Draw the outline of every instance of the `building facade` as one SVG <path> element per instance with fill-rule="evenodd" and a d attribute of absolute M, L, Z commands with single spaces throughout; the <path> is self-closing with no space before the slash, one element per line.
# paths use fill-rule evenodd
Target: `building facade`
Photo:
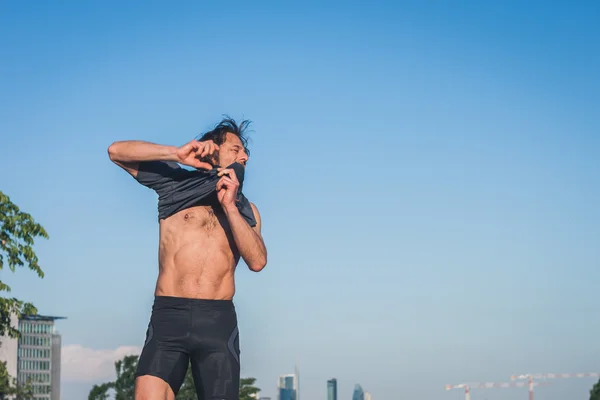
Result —
<path fill-rule="evenodd" d="M 17 360 L 17 381 L 19 385 L 31 384 L 35 400 L 60 400 L 60 375 L 61 353 L 61 337 L 55 330 L 54 321 L 63 317 L 35 315 L 22 317 L 19 321 L 19 329 L 21 336 L 18 341 Z"/>
<path fill-rule="evenodd" d="M 280 375 L 277 388 L 278 390 L 278 400 L 300 400 L 299 393 L 299 376 L 297 366 L 294 374 L 290 374 Z"/>
<path fill-rule="evenodd" d="M 362 388 L 359 384 L 356 384 L 354 388 L 352 400 L 364 400 L 364 392 Z"/>
<path fill-rule="evenodd" d="M 327 381 L 327 400 L 337 400 L 337 379 L 333 378 Z"/>
<path fill-rule="evenodd" d="M 295 374 L 288 374 L 286 375 L 282 375 L 279 377 L 278 392 L 278 400 L 297 400 L 296 396 L 295 383 Z"/>

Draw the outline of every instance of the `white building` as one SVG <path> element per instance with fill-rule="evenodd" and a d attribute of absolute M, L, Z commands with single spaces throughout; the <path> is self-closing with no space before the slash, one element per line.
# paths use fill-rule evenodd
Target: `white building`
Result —
<path fill-rule="evenodd" d="M 20 339 L 13 339 L 6 336 L 0 338 L 0 361 L 6 362 L 7 371 L 11 378 L 16 378 L 19 385 L 30 383 L 36 400 L 60 400 L 61 337 L 55 330 L 54 321 L 63 317 L 56 317 L 37 315 L 24 317 L 19 320 L 15 314 L 11 319 L 12 326 L 18 329 L 21 334 Z"/>

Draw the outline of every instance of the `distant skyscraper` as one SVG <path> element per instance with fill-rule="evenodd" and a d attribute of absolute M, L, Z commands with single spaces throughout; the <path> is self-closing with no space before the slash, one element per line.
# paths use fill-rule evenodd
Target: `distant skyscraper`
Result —
<path fill-rule="evenodd" d="M 356 384 L 354 388 L 354 390 L 352 400 L 365 400 L 364 397 L 364 392 L 362 388 L 359 384 Z"/>
<path fill-rule="evenodd" d="M 278 400 L 299 400 L 299 389 L 298 370 L 296 366 L 294 374 L 280 375 L 278 385 Z"/>
<path fill-rule="evenodd" d="M 337 400 L 337 379 L 333 378 L 327 381 L 327 400 Z"/>
<path fill-rule="evenodd" d="M 296 400 L 295 379 L 295 374 L 288 374 L 286 375 L 282 375 L 279 377 L 278 392 L 278 400 Z"/>
<path fill-rule="evenodd" d="M 364 400 L 372 400 L 372 396 L 370 392 L 364 392 Z"/>

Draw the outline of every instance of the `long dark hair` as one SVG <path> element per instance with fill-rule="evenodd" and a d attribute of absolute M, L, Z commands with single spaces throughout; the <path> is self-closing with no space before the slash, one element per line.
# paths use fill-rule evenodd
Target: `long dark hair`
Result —
<path fill-rule="evenodd" d="M 224 118 L 211 130 L 201 135 L 197 140 L 202 141 L 211 140 L 220 146 L 225 142 L 227 133 L 230 133 L 238 136 L 244 147 L 247 155 L 249 155 L 248 143 L 248 139 L 246 136 L 246 132 L 252 121 L 244 120 L 238 124 L 236 121 L 228 116 L 224 116 Z"/>

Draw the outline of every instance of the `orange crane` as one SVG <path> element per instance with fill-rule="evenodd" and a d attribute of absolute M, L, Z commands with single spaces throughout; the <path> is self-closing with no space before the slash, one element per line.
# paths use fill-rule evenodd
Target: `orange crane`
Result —
<path fill-rule="evenodd" d="M 522 387 L 526 387 L 527 383 L 523 382 L 486 382 L 482 383 L 467 383 L 451 385 L 446 385 L 445 388 L 446 390 L 459 389 L 465 389 L 465 400 L 470 400 L 470 393 L 471 389 L 484 389 L 499 388 Z M 533 385 L 538 386 L 549 385 L 551 382 L 534 382 Z"/>
<path fill-rule="evenodd" d="M 600 377 L 600 373 L 594 373 L 545 373 L 527 374 L 523 374 L 515 375 L 511 376 L 511 381 L 522 379 L 526 379 L 528 381 L 529 389 L 529 400 L 534 400 L 534 394 L 533 387 L 536 379 L 546 379 L 569 378 Z"/>

